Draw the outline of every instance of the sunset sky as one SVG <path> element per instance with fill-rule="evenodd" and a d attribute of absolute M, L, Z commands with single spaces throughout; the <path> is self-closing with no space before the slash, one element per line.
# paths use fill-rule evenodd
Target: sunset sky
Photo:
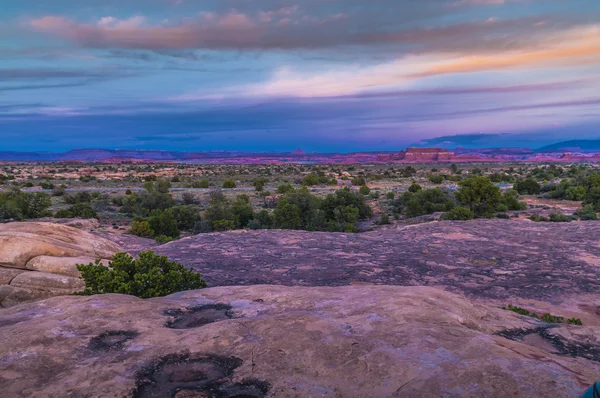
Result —
<path fill-rule="evenodd" d="M 0 0 L 0 150 L 60 151 L 75 148 L 125 148 L 179 150 L 248 150 L 291 151 L 298 147 L 308 151 L 398 150 L 412 143 L 431 142 L 442 145 L 539 147 L 560 140 L 600 138 L 600 0 L 55 0 Z"/>

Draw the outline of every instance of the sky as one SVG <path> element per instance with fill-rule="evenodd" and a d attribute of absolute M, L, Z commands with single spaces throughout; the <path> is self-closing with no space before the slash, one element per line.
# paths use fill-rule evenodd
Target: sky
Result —
<path fill-rule="evenodd" d="M 71 0 L 0 0 L 0 150 L 31 151 L 62 151 L 78 148 L 122 149 L 288 151 L 300 148 L 306 151 L 331 152 L 398 150 L 413 144 L 459 145 L 466 140 L 452 137 L 477 137 L 476 146 L 525 146 L 534 148 L 563 140 L 600 138 L 600 0 Z"/>

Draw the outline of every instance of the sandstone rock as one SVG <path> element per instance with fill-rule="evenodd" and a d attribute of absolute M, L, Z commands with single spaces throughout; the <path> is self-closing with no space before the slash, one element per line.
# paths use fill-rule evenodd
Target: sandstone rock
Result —
<path fill-rule="evenodd" d="M 85 287 L 83 280 L 79 278 L 43 272 L 23 272 L 15 277 L 10 284 L 11 286 L 38 290 L 41 290 L 63 292 L 62 294 L 70 294 L 74 290 L 78 289 L 80 290 Z"/>
<path fill-rule="evenodd" d="M 77 269 L 76 264 L 87 264 L 95 262 L 96 258 L 92 257 L 62 257 L 42 256 L 38 256 L 27 262 L 26 267 L 29 270 L 39 271 L 75 277 L 81 277 L 80 273 Z M 108 266 L 109 260 L 105 259 L 101 261 L 105 266 Z"/>
<path fill-rule="evenodd" d="M 104 295 L 88 297 L 57 297 L 0 311 L 0 341 L 11 341 L 0 346 L 0 390 L 9 397 L 50 396 L 105 397 L 191 396 L 218 396 L 283 397 L 434 397 L 449 396 L 472 397 L 578 397 L 600 374 L 599 329 L 591 327 L 565 326 L 556 327 L 491 306 L 474 303 L 460 296 L 434 288 L 389 286 L 301 287 L 263 286 L 223 287 L 178 293 L 164 298 L 144 300 L 122 295 Z"/>
<path fill-rule="evenodd" d="M 48 223 L 26 222 L 16 223 L 0 224 L 0 236 L 13 236 L 17 234 L 32 234 L 41 237 L 51 238 L 54 243 L 61 242 L 66 245 L 65 250 L 74 248 L 80 253 L 85 253 L 98 258 L 110 258 L 121 249 L 117 244 L 104 239 L 99 239 L 93 234 L 63 225 Z"/>
<path fill-rule="evenodd" d="M 5 268 L 0 267 L 0 286 L 10 284 L 14 277 L 24 272 L 26 272 L 25 271 L 17 269 Z"/>
<path fill-rule="evenodd" d="M 24 301 L 44 298 L 56 295 L 70 294 L 83 288 L 83 282 L 75 265 L 81 263 L 86 264 L 100 257 L 105 265 L 114 254 L 123 250 L 116 244 L 108 240 L 69 226 L 38 222 L 0 224 L 0 286 L 3 292 L 0 296 L 0 306 L 6 307 Z"/>

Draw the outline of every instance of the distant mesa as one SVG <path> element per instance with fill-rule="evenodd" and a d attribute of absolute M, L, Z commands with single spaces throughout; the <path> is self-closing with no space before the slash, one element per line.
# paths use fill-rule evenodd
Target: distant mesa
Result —
<path fill-rule="evenodd" d="M 290 153 L 293 155 L 304 155 L 307 153 L 300 148 L 298 148 L 294 151 Z"/>

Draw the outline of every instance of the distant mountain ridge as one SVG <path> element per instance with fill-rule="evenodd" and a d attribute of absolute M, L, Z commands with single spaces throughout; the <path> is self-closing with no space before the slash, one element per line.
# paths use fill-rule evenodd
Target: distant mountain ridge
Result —
<path fill-rule="evenodd" d="M 418 147 L 410 147 L 405 150 L 370 152 L 336 153 L 325 153 L 305 152 L 300 149 L 290 152 L 263 152 L 217 151 L 194 152 L 149 150 L 109 149 L 76 149 L 61 153 L 55 152 L 28 152 L 0 151 L 0 161 L 17 162 L 69 162 L 92 163 L 153 162 L 164 163 L 215 164 L 260 164 L 283 163 L 322 164 L 375 163 L 431 163 L 522 162 L 600 162 L 600 140 L 572 140 L 558 143 L 535 150 L 524 148 L 502 148 L 470 149 L 458 148 L 452 151 L 444 148 Z"/>
<path fill-rule="evenodd" d="M 600 140 L 570 140 L 556 143 L 542 147 L 536 150 L 538 152 L 573 151 L 600 151 Z"/>

